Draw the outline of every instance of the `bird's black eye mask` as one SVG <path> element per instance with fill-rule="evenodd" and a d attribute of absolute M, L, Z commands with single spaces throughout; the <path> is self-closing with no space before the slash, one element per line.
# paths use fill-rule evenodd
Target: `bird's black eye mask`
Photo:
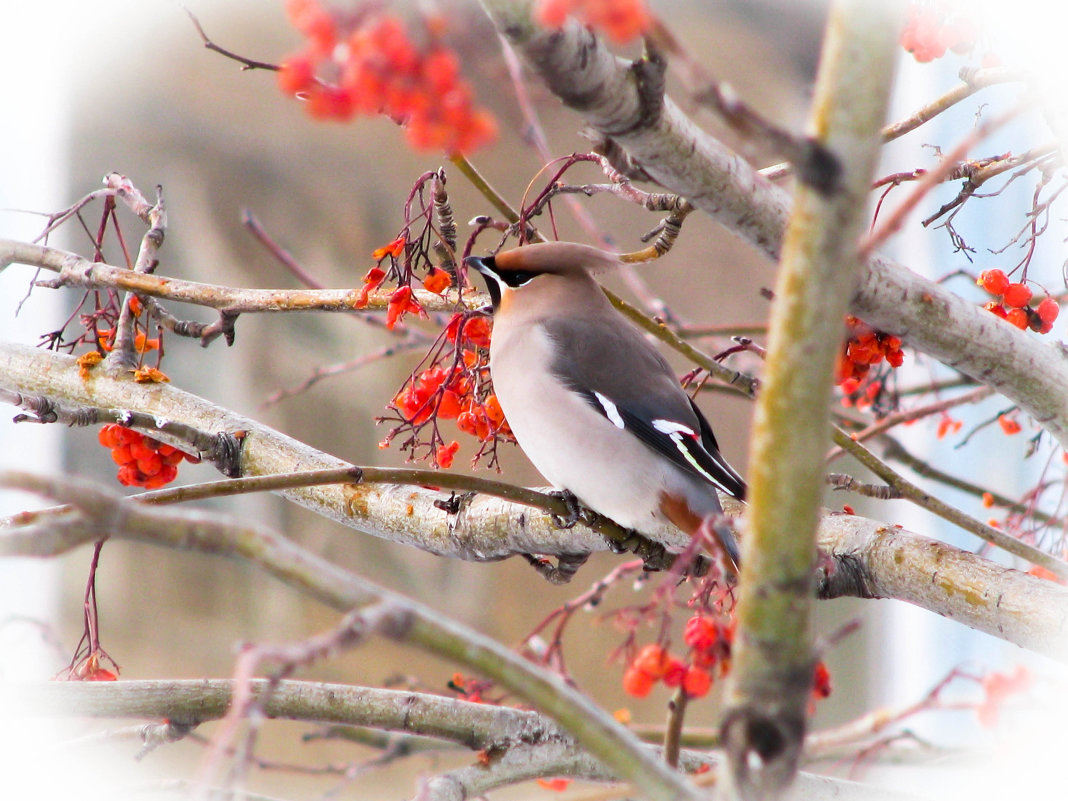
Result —
<path fill-rule="evenodd" d="M 475 269 L 485 277 L 488 291 L 495 309 L 500 305 L 502 292 L 502 287 L 517 288 L 529 283 L 537 275 L 524 271 L 499 269 L 493 256 L 484 258 L 478 257 L 468 257 L 464 262 L 469 266 Z"/>

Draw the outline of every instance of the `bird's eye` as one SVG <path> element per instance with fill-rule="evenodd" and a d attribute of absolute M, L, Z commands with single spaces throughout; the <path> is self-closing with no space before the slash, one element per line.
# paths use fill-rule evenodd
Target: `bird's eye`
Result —
<path fill-rule="evenodd" d="M 512 288 L 517 288 L 523 286 L 531 281 L 535 276 L 533 273 L 521 271 L 507 270 L 502 270 L 497 272 L 497 274 L 502 282 Z"/>

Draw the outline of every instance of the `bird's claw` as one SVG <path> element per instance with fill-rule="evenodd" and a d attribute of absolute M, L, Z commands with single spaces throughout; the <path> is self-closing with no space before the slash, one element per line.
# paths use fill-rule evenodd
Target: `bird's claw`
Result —
<path fill-rule="evenodd" d="M 559 585 L 569 583 L 578 570 L 589 559 L 589 553 L 581 553 L 577 554 L 561 554 L 557 556 L 557 565 L 553 565 L 549 559 L 529 554 L 521 554 L 524 559 L 544 578 L 551 583 Z"/>
<path fill-rule="evenodd" d="M 555 526 L 564 529 L 568 529 L 572 528 L 581 521 L 583 511 L 577 496 L 567 490 L 561 490 L 548 493 L 550 496 L 559 500 L 565 504 L 567 510 L 567 514 L 563 516 L 553 513 L 549 514 Z"/>

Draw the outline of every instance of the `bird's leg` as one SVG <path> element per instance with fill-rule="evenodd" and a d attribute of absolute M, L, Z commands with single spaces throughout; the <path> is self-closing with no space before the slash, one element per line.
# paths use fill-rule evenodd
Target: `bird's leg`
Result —
<path fill-rule="evenodd" d="M 569 583 L 579 569 L 589 559 L 589 553 L 581 553 L 577 554 L 561 554 L 557 556 L 557 565 L 553 566 L 550 560 L 530 554 L 520 554 L 543 578 L 551 583 L 559 585 Z"/>

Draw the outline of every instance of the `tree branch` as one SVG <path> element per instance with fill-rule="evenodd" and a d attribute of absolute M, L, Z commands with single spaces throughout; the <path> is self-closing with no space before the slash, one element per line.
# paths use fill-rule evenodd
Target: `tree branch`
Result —
<path fill-rule="evenodd" d="M 700 129 L 667 97 L 657 113 L 650 115 L 630 74 L 630 63 L 614 56 L 589 30 L 572 20 L 556 32 L 538 28 L 530 17 L 530 3 L 507 0 L 481 0 L 497 28 L 560 99 L 583 116 L 587 123 L 616 142 L 660 184 L 683 197 L 775 260 L 779 255 L 790 206 L 788 192 L 774 185 L 737 154 Z M 850 303 L 851 311 L 873 326 L 899 336 L 910 345 L 1005 394 L 1055 436 L 1062 445 L 1068 445 L 1068 354 L 1060 344 L 1047 344 L 998 319 L 979 306 L 881 256 L 874 256 L 863 266 Z"/>
<path fill-rule="evenodd" d="M 274 289 L 238 288 L 188 281 L 135 271 L 85 259 L 77 254 L 55 248 L 0 238 L 0 268 L 13 263 L 20 263 L 56 272 L 58 276 L 47 284 L 52 287 L 77 286 L 88 288 L 112 288 L 172 301 L 188 303 L 223 311 L 229 314 L 281 312 L 344 312 L 379 311 L 387 308 L 392 291 L 381 288 L 369 293 L 366 306 L 354 306 L 361 292 L 355 289 Z M 413 286 L 413 296 L 426 311 L 455 311 L 459 305 L 458 300 Z M 488 304 L 488 295 L 469 291 L 463 298 L 465 305 L 475 307 Z"/>
<path fill-rule="evenodd" d="M 119 495 L 98 488 L 85 481 L 44 479 L 21 473 L 0 473 L 0 484 L 45 495 L 74 504 L 87 519 L 86 533 L 92 538 L 125 537 L 164 546 L 242 558 L 289 585 L 339 611 L 348 612 L 375 604 L 375 626 L 356 615 L 352 617 L 353 635 L 374 634 L 413 645 L 464 666 L 491 679 L 559 722 L 579 744 L 619 776 L 634 783 L 651 800 L 701 799 L 699 793 L 682 777 L 664 765 L 621 725 L 581 692 L 500 644 L 430 608 L 381 587 L 318 556 L 267 529 L 192 510 L 171 510 L 125 504 Z M 11 538 L 3 536 L 0 545 Z"/>
<path fill-rule="evenodd" d="M 368 727 L 440 739 L 477 750 L 506 749 L 505 755 L 494 760 L 491 771 L 480 765 L 461 769 L 430 780 L 425 787 L 433 799 L 470 798 L 475 787 L 480 792 L 518 781 L 552 775 L 577 776 L 595 781 L 611 781 L 619 778 L 587 755 L 558 726 L 537 712 L 465 701 L 423 693 L 314 682 L 284 680 L 273 684 L 264 678 L 251 681 L 250 692 L 267 718 Z M 23 683 L 0 685 L 0 705 L 13 715 L 154 719 L 164 718 L 180 726 L 190 726 L 221 718 L 232 703 L 235 689 L 233 680 L 205 679 L 197 680 L 147 680 L 100 683 L 82 682 Z M 835 798 L 839 801 L 915 801 L 914 797 L 835 779 L 801 774 L 798 801 Z M 716 758 L 692 751 L 682 751 L 681 765 L 687 772 L 716 763 Z M 468 795 L 451 795 L 453 791 L 468 791 Z"/>
<path fill-rule="evenodd" d="M 138 408 L 212 432 L 247 430 L 242 450 L 242 474 L 285 486 L 283 497 L 354 529 L 441 555 L 480 561 L 503 559 L 520 553 L 569 554 L 607 550 L 606 538 L 582 522 L 569 530 L 555 527 L 549 514 L 532 514 L 530 509 L 481 494 L 463 498 L 457 515 L 448 514 L 434 504 L 448 501 L 451 495 L 424 486 L 430 480 L 449 482 L 449 473 L 409 475 L 420 485 L 381 484 L 292 487 L 286 475 L 314 470 L 337 470 L 348 476 L 354 466 L 167 384 L 142 385 L 94 371 L 86 382 L 79 379 L 74 358 L 21 345 L 0 343 L 0 385 L 77 404 Z M 829 594 L 895 598 L 926 608 L 989 634 L 1062 659 L 1066 656 L 1063 637 L 1068 611 L 1068 591 L 1058 585 L 999 566 L 979 556 L 882 523 L 855 516 L 827 514 L 820 528 L 820 546 L 840 570 Z M 100 537 L 77 518 L 52 519 L 43 511 L 0 523 L 0 556 L 53 556 Z M 679 551 L 687 545 L 677 530 L 665 526 L 654 540 Z M 730 514 L 741 514 L 741 506 L 722 499 Z M 982 574 L 990 583 L 981 589 L 974 577 Z M 163 492 L 182 494 L 182 487 Z"/>
<path fill-rule="evenodd" d="M 889 100 L 900 15 L 859 0 L 839 0 L 831 6 L 809 124 L 819 142 L 840 162 L 841 176 L 833 191 L 807 184 L 800 185 L 784 241 L 769 330 L 769 342 L 762 390 L 757 400 L 749 455 L 749 511 L 743 549 L 737 631 L 727 692 L 722 735 L 728 756 L 731 798 L 779 799 L 798 772 L 814 665 L 810 630 L 811 580 L 823 477 L 813 466 L 820 463 L 828 445 L 832 379 L 848 299 L 859 263 L 856 244 L 864 227 L 865 202 L 877 158 L 880 130 Z"/>

